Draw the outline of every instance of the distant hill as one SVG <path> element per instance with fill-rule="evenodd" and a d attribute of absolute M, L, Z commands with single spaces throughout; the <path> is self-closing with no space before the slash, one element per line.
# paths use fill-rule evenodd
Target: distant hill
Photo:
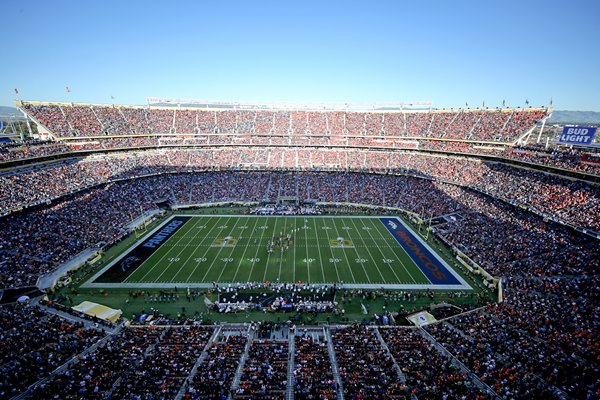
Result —
<path fill-rule="evenodd" d="M 588 111 L 563 111 L 559 110 L 557 111 L 553 111 L 551 118 L 548 119 L 546 123 L 549 124 L 566 124 L 570 123 L 577 124 L 600 124 L 600 112 Z"/>

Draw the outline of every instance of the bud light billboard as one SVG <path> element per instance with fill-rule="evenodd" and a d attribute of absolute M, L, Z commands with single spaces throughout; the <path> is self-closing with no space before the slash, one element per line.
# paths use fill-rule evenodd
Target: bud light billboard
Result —
<path fill-rule="evenodd" d="M 587 145 L 591 145 L 595 135 L 597 128 L 595 127 L 571 126 L 565 126 L 559 140 L 559 143 L 572 144 Z"/>

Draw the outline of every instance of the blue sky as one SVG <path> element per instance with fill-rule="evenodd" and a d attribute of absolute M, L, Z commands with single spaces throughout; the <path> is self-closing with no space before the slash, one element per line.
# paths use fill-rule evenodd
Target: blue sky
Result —
<path fill-rule="evenodd" d="M 237 100 L 245 101 L 350 102 L 429 101 L 437 108 L 480 106 L 484 100 L 487 106 L 523 106 L 527 98 L 532 106 L 547 105 L 552 97 L 555 109 L 600 111 L 600 26 L 600 1 L 363 1 L 159 1 L 25 1 L 3 0 L 0 10 L 3 19 L 0 28 L 5 45 L 0 71 L 0 105 L 12 105 L 17 87 L 21 99 L 31 100 L 139 104 L 149 97 Z"/>

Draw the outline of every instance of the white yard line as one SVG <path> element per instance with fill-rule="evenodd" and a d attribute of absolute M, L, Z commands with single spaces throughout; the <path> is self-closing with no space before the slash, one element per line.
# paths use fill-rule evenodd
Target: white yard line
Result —
<path fill-rule="evenodd" d="M 323 260 L 321 252 L 320 245 L 318 237 L 318 232 L 316 224 L 316 219 L 313 219 L 313 222 L 315 230 L 315 239 L 316 239 L 319 256 L 321 269 L 322 272 L 323 282 L 325 282 L 325 277 L 323 264 Z"/>
<path fill-rule="evenodd" d="M 213 261 L 206 272 L 202 280 L 203 281 L 204 281 L 207 275 L 212 268 L 213 265 L 219 256 L 221 252 L 225 246 L 222 246 L 219 250 Z M 225 262 L 217 279 L 216 282 L 220 282 L 221 277 L 229 261 L 225 261 Z M 235 228 L 237 225 L 242 219 L 243 218 L 238 217 L 231 231 L 231 232 L 235 232 Z M 230 256 L 232 256 L 234 252 L 237 245 L 236 241 L 236 245 L 233 246 L 230 253 L 229 254 L 228 258 L 233 258 Z M 230 233 L 232 234 L 228 235 L 233 237 L 233 233 Z"/>
<path fill-rule="evenodd" d="M 250 267 L 250 274 L 248 274 L 248 282 L 250 282 L 250 278 L 252 277 L 252 273 L 254 270 L 254 265 L 256 265 L 256 260 L 258 253 L 260 250 L 260 246 L 263 246 L 262 239 L 265 234 L 266 229 L 262 229 L 263 232 L 260 235 L 260 239 L 258 242 L 258 246 L 256 246 L 256 252 L 254 255 L 254 260 L 255 260 L 252 264 L 252 267 Z M 267 261 L 268 263 L 268 259 L 267 257 Z M 257 221 L 259 221 L 258 218 Z"/>
<path fill-rule="evenodd" d="M 263 276 L 263 282 L 265 282 L 268 268 L 268 264 L 270 259 L 270 254 L 272 253 L 268 253 L 266 262 L 265 263 L 265 268 Z M 273 230 L 271 236 L 273 238 L 275 234 L 277 223 L 278 217 L 276 217 L 273 226 Z M 260 241 L 262 244 L 262 238 L 263 240 L 264 232 L 268 229 L 264 229 L 262 235 L 261 233 L 261 237 Z M 255 263 L 252 266 L 251 272 L 249 278 L 250 279 Z M 260 248 L 260 244 L 257 250 L 257 255 Z"/>
<path fill-rule="evenodd" d="M 393 273 L 399 283 L 403 283 L 396 273 L 394 269 L 391 265 L 386 263 L 390 269 Z M 387 258 L 381 250 L 380 246 L 376 246 L 377 250 L 379 251 L 383 258 L 383 260 Z M 402 267 L 406 269 L 398 257 L 396 253 L 392 250 L 392 254 L 394 254 L 394 257 L 399 261 L 402 266 Z M 371 235 L 370 229 L 366 229 L 372 241 L 375 242 L 375 238 L 373 238 L 372 233 Z M 363 227 L 369 228 L 364 223 L 364 221 L 361 221 Z"/>
<path fill-rule="evenodd" d="M 185 283 L 183 282 L 174 282 L 173 280 L 174 278 L 178 276 L 179 274 L 183 269 L 187 263 L 200 248 L 202 248 L 202 245 L 206 239 L 210 240 L 212 238 L 207 234 L 211 232 L 214 227 L 218 224 L 221 219 L 221 217 L 219 217 L 215 219 L 214 218 L 215 222 L 210 226 L 210 228 L 207 233 L 200 241 L 199 245 L 195 247 L 191 254 L 179 269 L 177 273 L 173 275 L 173 279 L 170 281 L 174 283 Z M 205 224 L 205 228 L 200 229 L 202 230 L 206 229 L 207 225 Z M 196 268 L 199 263 L 197 263 Z"/>
<path fill-rule="evenodd" d="M 368 281 L 368 283 L 372 283 L 372 282 L 369 275 L 366 270 L 365 265 L 364 267 L 364 262 L 360 262 L 360 264 L 363 270 Z M 358 258 L 356 259 L 362 259 L 362 258 L 354 246 L 353 249 L 356 254 Z M 345 224 L 345 220 L 343 219 L 342 218 L 342 223 L 344 227 L 350 228 Z M 349 231 L 349 229 L 348 229 L 344 231 Z"/>
<path fill-rule="evenodd" d="M 342 253 L 343 253 L 345 258 L 346 258 L 347 265 L 348 267 L 354 283 L 356 284 L 357 283 L 352 270 L 352 266 L 345 251 L 345 248 L 341 248 Z M 332 222 L 335 228 L 337 236 L 340 237 L 339 230 L 338 232 L 337 226 L 334 221 L 336 221 L 332 219 Z"/>
<path fill-rule="evenodd" d="M 329 249 L 332 256 L 333 264 L 334 262 L 334 266 L 336 273 L 338 283 L 339 282 L 341 282 L 338 270 L 337 263 L 335 260 L 337 259 L 331 247 L 330 243 L 330 239 L 328 234 L 328 230 L 330 229 L 322 229 L 325 231 L 327 239 L 327 244 L 328 244 L 327 248 Z M 325 225 L 322 226 L 325 227 Z"/>
<path fill-rule="evenodd" d="M 283 258 L 283 253 L 280 258 L 279 268 L 278 275 L 278 282 L 280 281 L 281 277 L 282 266 L 284 257 Z M 288 218 L 284 219 L 284 233 L 286 233 L 287 223 L 287 219 Z M 295 242 L 295 236 L 294 238 L 294 244 Z"/>
<path fill-rule="evenodd" d="M 186 236 L 190 238 L 190 239 L 187 244 L 182 246 L 182 250 L 179 252 L 175 258 L 179 258 L 180 255 L 186 250 L 187 250 L 189 245 L 197 239 L 199 233 L 195 233 L 192 237 Z M 154 282 L 159 282 L 161 277 L 163 276 L 165 272 L 169 269 L 174 262 L 170 262 L 169 264 L 157 278 Z M 191 257 L 194 253 L 195 249 L 182 265 L 178 271 L 179 272 Z M 196 222 L 188 232 L 189 232 L 195 228 L 201 220 L 197 221 L 199 222 Z M 177 275 L 173 275 L 174 278 Z M 175 245 L 174 248 L 176 247 Z"/>
<path fill-rule="evenodd" d="M 190 279 L 194 274 L 201 263 L 202 262 L 198 262 L 186 280 L 186 283 L 188 283 Z M 206 258 L 207 255 L 211 248 L 210 244 L 209 244 L 201 258 Z M 228 218 L 222 226 L 227 226 L 228 223 L 231 218 L 231 216 L 230 216 L 226 218 Z M 216 229 L 220 229 L 218 237 L 222 236 L 222 231 L 227 228 L 218 228 Z M 215 239 L 217 236 L 207 235 L 207 237 L 205 238 L 211 239 Z M 217 224 L 214 224 L 209 232 L 210 235 Z M 220 221 L 221 217 L 219 217 Z"/>
<path fill-rule="evenodd" d="M 180 237 L 173 243 L 168 243 L 172 238 L 166 241 L 167 247 L 174 247 L 167 250 L 165 254 L 144 274 L 139 282 L 133 283 L 130 278 L 135 275 L 135 271 L 130 275 L 121 283 L 87 283 L 92 281 L 98 277 L 93 277 L 81 287 L 91 288 L 102 287 L 147 288 L 151 287 L 162 288 L 171 287 L 173 283 L 184 283 L 182 282 L 157 282 L 174 262 L 171 262 L 159 276 L 155 282 L 143 282 L 161 263 L 165 259 L 170 257 L 177 258 L 182 254 L 183 250 L 173 257 L 174 252 L 173 248 L 182 247 L 184 250 L 192 242 L 198 239 L 198 232 L 194 232 L 194 229 L 199 223 L 188 220 L 186 223 L 192 223 L 191 229 L 186 228 L 185 224 L 179 229 L 187 229 L 185 234 Z M 340 236 L 336 220 L 341 219 L 344 227 L 346 227 L 344 219 L 349 218 L 355 229 L 359 229 L 355 219 L 361 219 L 362 226 L 364 227 L 370 224 L 377 231 L 376 235 L 368 231 L 370 237 L 374 242 L 379 237 L 390 250 L 411 279 L 415 281 L 413 275 L 402 260 L 397 251 L 398 245 L 397 240 L 389 234 L 389 230 L 384 226 L 379 228 L 385 229 L 387 233 L 385 234 L 381 231 L 373 220 L 376 218 L 381 225 L 380 217 L 364 216 L 284 216 L 284 230 L 287 229 L 287 221 L 290 217 L 294 219 L 294 229 L 297 229 L 297 219 L 302 218 L 306 219 L 313 218 L 313 229 L 318 229 L 316 222 L 316 218 L 333 223 L 338 236 Z M 220 222 L 220 218 L 227 218 L 229 222 L 230 218 L 241 217 L 247 222 L 251 217 L 257 219 L 251 235 L 254 235 L 256 226 L 258 225 L 258 218 L 264 218 L 268 223 L 274 218 L 273 235 L 277 229 L 277 225 L 279 216 L 261 216 L 253 215 L 249 216 L 227 215 L 203 215 L 175 214 L 167 219 L 151 232 L 141 239 L 135 242 L 129 249 L 115 258 L 97 274 L 99 276 L 106 270 L 121 260 L 130 252 L 159 230 L 175 217 L 179 217 L 198 218 L 198 221 L 202 220 L 207 221 L 213 218 L 217 221 L 210 229 L 208 233 L 212 233 L 215 227 Z M 418 266 L 413 258 L 409 256 L 412 262 L 425 277 L 431 284 L 403 284 L 395 285 L 387 284 L 381 285 L 372 283 L 370 278 L 366 271 L 364 263 L 360 263 L 362 268 L 369 283 L 357 283 L 354 275 L 352 265 L 345 250 L 342 250 L 352 277 L 353 283 L 345 283 L 344 286 L 348 288 L 360 288 L 381 287 L 403 289 L 470 289 L 469 285 L 465 283 L 461 276 L 457 278 L 462 285 L 433 285 L 430 280 Z M 178 270 L 173 279 L 179 275 L 189 261 L 197 252 L 203 246 L 199 245 L 192 253 Z M 293 250 L 293 282 L 296 282 L 296 254 L 297 250 L 296 245 L 297 241 L 294 239 Z M 245 256 L 251 244 L 247 242 L 244 252 L 235 272 L 234 279 L 237 277 Z M 338 282 L 341 282 L 339 278 L 339 269 L 336 260 L 334 249 L 330 247 L 329 249 L 332 256 Z M 212 269 L 222 249 L 221 247 L 204 275 L 203 280 Z M 188 284 L 191 287 L 210 287 L 211 284 L 201 282 Z M 278 280 L 281 280 L 284 257 L 281 257 L 279 263 Z M 265 266 L 263 280 L 266 280 L 270 258 L 269 253 Z M 365 240 L 361 235 L 360 239 L 369 253 L 370 257 L 374 258 Z M 319 233 L 315 232 L 319 255 L 322 259 L 323 253 L 318 245 Z M 186 282 L 195 274 L 201 263 L 197 263 Z M 309 258 L 307 233 L 305 229 L 305 246 L 307 253 L 307 258 Z M 450 273 L 456 277 L 456 272 L 444 262 L 443 263 Z M 201 245 L 205 240 L 219 238 L 208 235 L 200 241 Z M 152 256 L 151 254 L 136 270 L 138 270 L 148 262 Z M 399 282 L 399 277 L 391 264 L 388 265 Z M 323 280 L 325 279 L 323 260 L 321 260 L 321 268 Z M 252 277 L 252 273 L 256 263 L 257 262 L 253 262 L 248 280 Z M 310 283 L 310 266 L 307 262 L 308 274 L 308 278 Z M 385 257 L 381 247 L 376 246 L 381 255 Z M 227 261 L 219 276 L 219 280 L 227 266 Z M 381 269 L 375 264 L 379 274 L 383 277 Z M 361 246 L 354 246 L 354 250 L 358 257 L 359 257 L 357 248 Z M 326 229 L 325 235 L 328 241 L 330 240 L 329 234 Z M 264 229 L 260 240 L 262 241 L 267 229 Z M 203 255 L 205 256 L 210 252 L 211 248 L 210 246 Z M 256 256 L 259 253 L 261 244 L 257 246 Z M 188 241 L 188 245 L 181 245 L 185 239 Z M 220 229 L 219 235 L 221 236 L 224 229 Z M 440 259 L 438 255 L 432 252 L 436 258 Z M 364 219 L 370 219 L 369 223 L 365 222 Z M 235 250 L 235 245 L 231 252 L 232 255 Z M 406 227 L 402 220 L 397 219 Z M 239 219 L 238 220 L 233 227 L 237 226 Z M 412 235 L 416 236 L 413 231 Z M 422 242 L 418 236 L 418 240 Z"/>
<path fill-rule="evenodd" d="M 372 261 L 380 275 L 382 279 L 382 283 L 386 283 L 386 280 L 380 270 L 375 259 L 370 251 L 368 246 L 366 242 L 364 240 L 361 233 L 358 231 L 358 227 L 356 225 L 353 220 L 351 220 L 354 227 L 355 228 L 358 235 L 357 235 L 363 243 Z"/>
<path fill-rule="evenodd" d="M 309 284 L 311 283 L 310 276 L 310 257 L 308 251 L 308 241 L 307 234 L 308 228 L 307 224 L 309 220 L 305 218 L 303 227 L 305 232 L 305 244 L 306 256 L 307 276 L 307 280 Z"/>
<path fill-rule="evenodd" d="M 143 282 L 146 277 L 168 256 L 185 237 L 183 234 L 174 244 L 172 249 L 170 249 L 147 271 L 138 282 Z M 150 260 L 155 253 L 154 253 L 148 257 L 136 270 L 140 269 L 144 264 Z M 161 248 L 170 241 L 171 237 L 156 250 L 156 251 Z M 135 272 L 128 276 L 128 278 L 123 281 L 126 282 Z M 190 229 L 191 230 L 199 221 L 196 221 Z M 191 222 L 189 219 L 185 225 L 179 229 L 183 228 L 186 224 Z"/>
<path fill-rule="evenodd" d="M 371 223 L 374 227 L 376 231 L 380 234 L 380 236 L 389 248 L 395 253 L 394 248 L 389 244 L 389 240 L 393 240 L 397 246 L 401 246 L 400 245 L 393 236 L 384 237 L 380 232 L 375 224 L 371 219 Z M 408 256 L 415 266 L 428 281 L 432 284 L 428 277 L 424 274 L 416 263 L 408 253 L 402 248 Z M 410 271 L 400 260 L 397 255 L 396 256 L 400 262 L 403 267 L 414 282 L 416 281 Z M 385 226 L 382 227 L 386 232 L 391 235 Z M 383 225 L 381 221 L 382 220 L 378 220 L 379 224 Z"/>
<path fill-rule="evenodd" d="M 241 257 L 240 262 L 239 262 L 232 280 L 233 282 L 237 281 L 234 279 L 236 278 L 239 271 L 239 269 L 244 259 L 244 257 L 250 243 L 251 238 L 253 238 L 255 229 L 258 223 L 259 219 L 256 219 L 252 231 L 250 235 L 247 239 L 247 243 L 245 247 Z"/>
<path fill-rule="evenodd" d="M 293 280 L 292 280 L 294 283 L 297 282 L 296 277 L 296 235 L 295 238 L 293 248 L 293 259 L 292 257 L 293 263 Z M 297 225 L 296 223 L 297 219 L 294 219 L 294 231 L 298 230 L 297 229 Z"/>

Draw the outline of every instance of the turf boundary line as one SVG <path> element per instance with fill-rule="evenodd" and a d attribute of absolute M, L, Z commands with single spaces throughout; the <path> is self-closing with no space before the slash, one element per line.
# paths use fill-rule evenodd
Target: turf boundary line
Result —
<path fill-rule="evenodd" d="M 460 289 L 472 289 L 460 275 L 459 275 L 424 241 L 417 235 L 398 217 L 379 217 L 381 222 L 404 250 L 412 258 L 416 265 L 434 285 L 453 286 Z"/>
<path fill-rule="evenodd" d="M 182 285 L 192 288 L 209 288 L 213 286 L 213 282 L 186 282 L 180 281 L 144 283 L 133 282 L 129 283 L 119 282 L 96 282 L 95 280 L 111 267 L 120 261 L 134 249 L 139 246 L 175 218 L 182 217 L 189 219 L 198 218 L 241 217 L 249 219 L 256 218 L 271 218 L 275 219 L 282 216 L 275 215 L 271 216 L 257 215 L 204 215 L 176 214 L 169 217 L 161 224 L 135 243 L 127 250 L 81 285 L 82 288 L 120 288 L 124 289 L 161 288 L 171 288 Z M 436 290 L 469 290 L 473 288 L 453 269 L 419 237 L 398 217 L 392 217 L 405 227 L 419 243 L 428 248 L 436 259 L 444 264 L 450 272 L 461 284 L 402 284 L 380 283 L 347 283 L 341 284 L 337 282 L 312 282 L 319 286 L 336 286 L 340 288 L 355 289 L 385 289 L 404 290 L 408 289 L 417 290 L 431 289 Z M 305 218 L 326 219 L 349 218 L 368 219 L 372 221 L 376 219 L 381 221 L 382 216 L 345 216 L 316 215 L 312 216 L 284 216 L 291 218 Z M 235 282 L 225 281 L 227 282 L 215 282 L 221 285 L 234 284 Z M 162 242 L 155 251 L 160 249 L 168 239 Z"/>
<path fill-rule="evenodd" d="M 121 280 L 120 285 L 128 277 L 165 243 L 190 220 L 193 216 L 186 216 L 180 215 L 170 217 L 161 224 L 132 245 L 132 246 L 99 271 L 82 286 L 93 283 L 98 284 L 109 284 L 96 281 L 106 275 L 110 276 L 114 275 L 114 278 L 110 278 L 113 284 L 115 280 Z"/>

